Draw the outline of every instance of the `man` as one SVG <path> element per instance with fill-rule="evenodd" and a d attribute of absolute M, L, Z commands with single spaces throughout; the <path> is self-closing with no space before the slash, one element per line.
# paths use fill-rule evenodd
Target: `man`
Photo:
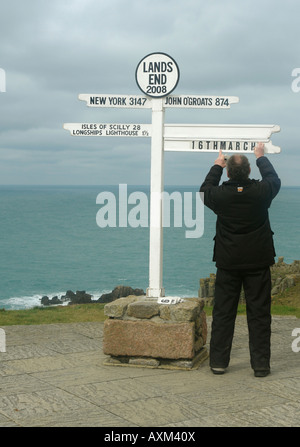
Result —
<path fill-rule="evenodd" d="M 274 262 L 275 252 L 273 242 L 273 233 L 270 226 L 268 211 L 272 201 L 279 191 L 281 183 L 271 163 L 264 155 L 264 143 L 258 143 L 254 150 L 257 165 L 262 177 L 261 181 L 249 179 L 251 169 L 247 157 L 237 154 L 230 157 L 227 163 L 227 173 L 229 180 L 218 186 L 226 163 L 225 157 L 220 149 L 219 155 L 200 188 L 200 192 L 204 193 L 204 204 L 214 211 L 217 216 L 215 242 L 213 259 L 216 263 L 217 268 L 212 327 L 210 346 L 210 366 L 214 374 L 224 374 L 229 362 L 238 303 L 242 286 L 245 293 L 249 339 L 250 362 L 256 377 L 264 377 L 270 373 L 271 301 L 271 280 L 270 267 Z"/>

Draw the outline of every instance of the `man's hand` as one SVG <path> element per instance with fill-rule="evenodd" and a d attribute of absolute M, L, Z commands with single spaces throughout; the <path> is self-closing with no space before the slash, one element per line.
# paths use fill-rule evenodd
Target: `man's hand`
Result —
<path fill-rule="evenodd" d="M 255 153 L 256 158 L 260 158 L 260 157 L 264 156 L 264 143 L 260 143 L 262 142 L 258 143 L 254 150 L 254 155 Z"/>
<path fill-rule="evenodd" d="M 218 157 L 215 161 L 214 164 L 217 165 L 221 166 L 223 169 L 226 165 L 226 160 L 224 155 L 223 154 L 221 149 L 220 148 Z"/>

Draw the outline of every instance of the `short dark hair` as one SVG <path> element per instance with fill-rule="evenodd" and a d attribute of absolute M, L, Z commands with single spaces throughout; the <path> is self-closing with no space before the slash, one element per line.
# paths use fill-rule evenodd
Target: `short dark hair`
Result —
<path fill-rule="evenodd" d="M 227 164 L 228 177 L 232 180 L 239 181 L 247 180 L 249 176 L 250 172 L 250 164 L 247 157 L 244 155 L 233 155 L 228 159 Z"/>

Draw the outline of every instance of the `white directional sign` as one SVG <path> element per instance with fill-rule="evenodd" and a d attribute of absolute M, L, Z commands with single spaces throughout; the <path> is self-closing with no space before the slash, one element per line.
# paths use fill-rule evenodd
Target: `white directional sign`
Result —
<path fill-rule="evenodd" d="M 221 150 L 228 152 L 252 152 L 257 142 L 265 142 L 265 153 L 280 153 L 280 147 L 274 146 L 269 140 L 272 133 L 280 131 L 280 127 L 276 125 L 197 125 L 165 124 L 164 129 L 164 151 L 182 151 L 205 152 L 212 152 Z"/>
<path fill-rule="evenodd" d="M 255 147 L 261 140 L 253 141 L 239 140 L 241 141 L 234 140 L 230 141 L 222 140 L 164 140 L 164 151 L 173 151 L 201 153 L 206 152 L 215 152 L 220 150 L 220 148 L 223 152 L 234 153 L 249 153 L 253 152 Z M 281 148 L 273 145 L 271 141 L 269 141 L 264 143 L 265 153 L 270 154 L 281 153 Z"/>
<path fill-rule="evenodd" d="M 136 82 L 142 92 L 151 97 L 160 98 L 168 95 L 176 88 L 179 78 L 179 69 L 175 60 L 165 53 L 152 53 L 143 58 L 139 63 L 136 70 Z"/>
<path fill-rule="evenodd" d="M 211 125 L 203 124 L 205 125 L 197 124 L 165 124 L 164 139 L 185 139 L 218 140 L 252 140 L 264 142 L 268 141 L 272 133 L 280 131 L 280 127 L 276 125 L 241 125 L 229 124 Z"/>
<path fill-rule="evenodd" d="M 110 137 L 114 136 L 123 137 L 151 137 L 151 124 L 128 124 L 106 123 L 65 123 L 63 127 L 64 129 L 69 130 L 72 136 L 105 136 Z"/>
<path fill-rule="evenodd" d="M 152 108 L 152 104 L 150 99 L 144 96 L 138 95 L 124 95 L 102 94 L 79 94 L 78 98 L 86 102 L 88 107 L 100 107 L 134 108 Z"/>

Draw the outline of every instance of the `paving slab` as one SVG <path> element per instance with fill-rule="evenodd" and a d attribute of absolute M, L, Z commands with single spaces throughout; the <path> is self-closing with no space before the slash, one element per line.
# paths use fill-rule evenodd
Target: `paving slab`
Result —
<path fill-rule="evenodd" d="M 250 365 L 247 324 L 245 316 L 237 316 L 230 366 L 224 375 L 216 376 L 211 373 L 208 359 L 193 371 L 167 370 L 155 368 L 113 366 L 105 364 L 107 357 L 102 350 L 103 323 L 53 324 L 30 326 L 11 326 L 3 327 L 6 333 L 6 352 L 0 353 L 0 427 L 129 427 L 174 427 L 300 427 L 300 352 L 292 351 L 292 330 L 300 326 L 300 320 L 292 317 L 272 317 L 272 347 L 271 374 L 265 378 L 255 378 Z M 209 344 L 211 320 L 208 316 L 208 338 L 207 349 Z"/>

